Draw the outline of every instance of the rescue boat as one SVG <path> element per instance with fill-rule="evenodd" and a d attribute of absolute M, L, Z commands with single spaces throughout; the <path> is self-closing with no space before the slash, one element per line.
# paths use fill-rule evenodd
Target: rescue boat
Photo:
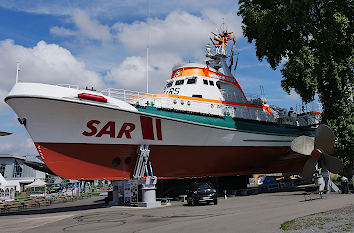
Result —
<path fill-rule="evenodd" d="M 314 136 L 314 128 L 308 118 L 299 119 L 274 107 L 279 113 L 275 114 L 263 98 L 250 99 L 246 97 L 236 78 L 232 75 L 235 41 L 232 33 L 222 28 L 211 40 L 213 44 L 206 47 L 206 62 L 181 64 L 173 67 L 171 76 L 161 94 L 150 94 L 111 88 L 99 92 L 91 90 L 82 90 L 75 86 L 60 86 L 37 83 L 29 83 L 17 82 L 4 101 L 16 112 L 20 123 L 25 126 L 45 164 L 56 174 L 69 179 L 86 180 L 119 180 L 131 178 L 137 157 L 137 150 L 140 145 L 149 145 L 151 162 L 153 166 L 155 175 L 161 178 L 174 178 L 237 175 L 261 173 L 301 171 L 307 157 L 289 152 L 292 139 L 301 135 Z M 232 54 L 228 55 L 228 44 L 232 40 Z"/>

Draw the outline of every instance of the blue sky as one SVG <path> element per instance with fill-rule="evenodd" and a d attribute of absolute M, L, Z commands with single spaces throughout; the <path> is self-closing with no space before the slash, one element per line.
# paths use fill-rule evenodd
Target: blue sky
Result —
<path fill-rule="evenodd" d="M 259 85 L 263 85 L 268 102 L 282 107 L 290 107 L 302 100 L 294 93 L 289 96 L 280 88 L 281 74 L 279 70 L 273 71 L 266 61 L 261 62 L 256 58 L 254 45 L 249 43 L 242 35 L 241 20 L 236 14 L 238 8 L 237 1 L 222 0 L 218 1 L 205 0 L 202 5 L 198 0 L 172 0 L 168 1 L 146 0 L 130 1 L 126 0 L 114 1 L 95 0 L 89 1 L 20 0 L 16 1 L 0 0 L 0 96 L 3 100 L 15 82 L 16 62 L 21 64 L 20 81 L 40 82 L 52 84 L 67 83 L 77 84 L 81 87 L 92 86 L 99 90 L 108 87 L 113 87 L 134 90 L 145 90 L 146 54 L 147 39 L 150 31 L 150 66 L 149 71 L 151 92 L 159 93 L 169 77 L 174 64 L 191 61 L 198 62 L 204 60 L 205 46 L 209 42 L 210 32 L 220 25 L 224 17 L 229 30 L 235 33 L 237 40 L 236 48 L 239 53 L 239 66 L 234 75 L 238 80 L 245 93 L 260 95 Z M 24 128 L 17 123 L 16 116 L 6 104 L 0 102 L 0 130 L 14 132 L 12 136 L 0 137 L 0 153 L 32 154 L 36 153 L 32 142 Z"/>

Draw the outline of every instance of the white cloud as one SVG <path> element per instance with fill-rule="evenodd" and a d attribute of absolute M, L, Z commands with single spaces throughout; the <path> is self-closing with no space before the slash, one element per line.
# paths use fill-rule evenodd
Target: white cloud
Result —
<path fill-rule="evenodd" d="M 78 34 L 75 31 L 61 27 L 55 26 L 51 28 L 50 29 L 50 33 L 54 34 L 55 35 L 64 37 L 71 36 L 75 36 Z"/>
<path fill-rule="evenodd" d="M 4 111 L 7 107 L 4 102 L 3 100 L 4 100 L 8 93 L 8 90 L 2 87 L 0 87 L 0 113 Z"/>
<path fill-rule="evenodd" d="M 90 19 L 89 17 L 84 11 L 77 9 L 74 13 L 72 18 L 76 26 L 83 35 L 91 39 L 106 41 L 104 40 L 110 40 L 111 36 L 109 31 L 109 27 L 107 25 L 103 25 L 98 22 L 98 21 Z"/>
<path fill-rule="evenodd" d="M 55 35 L 64 37 L 69 36 L 75 36 L 81 38 L 86 38 L 101 41 L 106 41 L 111 40 L 110 30 L 109 26 L 100 24 L 97 20 L 91 18 L 83 11 L 77 8 L 73 13 L 72 20 L 76 27 L 77 31 L 72 30 L 61 27 L 55 26 L 50 29 L 50 32 Z"/>
<path fill-rule="evenodd" d="M 300 95 L 293 90 L 292 91 L 291 89 L 290 94 L 284 94 L 284 97 L 289 100 L 295 101 L 299 101 L 297 102 L 301 101 L 301 99 Z"/>
<path fill-rule="evenodd" d="M 104 84 L 100 75 L 95 72 L 88 70 L 83 62 L 79 61 L 66 49 L 54 44 L 48 44 L 41 40 L 37 45 L 31 48 L 27 48 L 20 45 L 15 45 L 13 40 L 4 40 L 0 42 L 0 70 L 1 74 L 0 85 L 0 97 L 3 97 L 4 93 L 8 93 L 15 81 L 16 69 L 16 63 L 19 62 L 21 67 L 20 76 L 19 80 L 25 82 L 39 82 L 51 84 L 67 83 L 76 84 L 82 86 L 93 86 L 99 89 L 103 88 Z M 2 100 L 0 106 L 0 110 L 4 108 L 4 104 Z"/>
<path fill-rule="evenodd" d="M 184 11 L 173 11 L 164 19 L 155 18 L 150 19 L 146 22 L 140 21 L 130 24 L 118 22 L 111 27 L 117 31 L 117 38 L 129 49 L 136 53 L 144 52 L 149 40 L 149 46 L 157 51 L 177 54 L 181 56 L 191 56 L 200 58 L 203 52 L 201 49 L 207 43 L 209 43 L 209 37 L 211 37 L 211 32 L 215 30 L 222 22 L 222 18 L 226 18 L 226 22 L 231 22 L 228 26 L 229 31 L 233 31 L 236 32 L 236 36 L 240 36 L 241 24 L 237 16 L 233 13 L 224 14 L 215 9 L 209 9 L 203 11 L 202 15 L 199 17 Z"/>
<path fill-rule="evenodd" d="M 145 81 L 146 79 L 146 59 L 141 57 L 133 56 L 134 57 L 129 57 L 125 59 L 122 63 L 112 68 L 107 74 L 107 80 L 111 80 L 115 82 L 119 88 L 124 88 L 131 89 L 135 90 L 137 87 L 141 87 L 141 83 Z"/>
<path fill-rule="evenodd" d="M 127 57 L 123 62 L 116 66 L 111 69 L 107 74 L 106 79 L 109 80 L 114 81 L 117 88 L 120 88 L 132 90 L 146 91 L 146 74 L 147 66 L 146 61 L 146 57 L 138 56 L 133 56 L 131 57 Z M 171 69 L 174 64 L 181 63 L 181 59 L 176 56 L 168 54 L 152 54 L 149 58 L 149 93 L 156 93 L 161 92 L 166 80 L 170 78 L 171 73 Z"/>
<path fill-rule="evenodd" d="M 103 0 L 77 0 L 73 1 L 67 0 L 63 1 L 53 0 L 40 1 L 36 0 L 0 0 L 0 6 L 2 7 L 30 13 L 54 15 L 59 16 L 65 16 L 72 15 L 76 8 L 84 10 L 91 17 L 98 17 L 102 19 L 115 19 L 119 18 L 122 19 L 136 17 L 147 17 L 148 13 L 148 4 L 150 4 L 150 10 L 151 14 L 160 17 L 164 17 L 172 11 L 178 9 L 184 9 L 193 13 L 200 12 L 203 7 L 204 6 L 221 9 L 223 11 L 231 11 L 236 12 L 238 7 L 237 1 L 223 0 L 216 1 L 214 0 L 204 0 L 202 3 L 197 0 L 171 0 L 167 1 L 155 0 L 109 0 L 111 1 Z"/>

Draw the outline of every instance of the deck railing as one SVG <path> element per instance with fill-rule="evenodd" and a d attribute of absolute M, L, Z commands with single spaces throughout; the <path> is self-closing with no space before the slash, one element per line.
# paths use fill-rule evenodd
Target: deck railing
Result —
<path fill-rule="evenodd" d="M 134 97 L 141 97 L 141 96 L 146 94 L 146 93 L 135 91 L 122 89 L 108 88 L 103 90 L 102 89 L 101 93 L 109 97 L 115 98 L 120 100 L 127 101 L 131 100 Z"/>
<path fill-rule="evenodd" d="M 274 121 L 274 118 L 272 117 L 261 108 L 252 108 L 240 105 L 235 106 L 215 103 L 210 103 L 202 101 L 194 100 L 189 100 L 176 98 L 172 98 L 165 96 L 153 96 L 149 94 L 143 92 L 121 89 L 111 88 L 107 88 L 99 92 L 106 96 L 124 101 L 136 106 L 143 106 L 152 105 L 159 109 L 168 109 L 174 111 L 202 113 L 207 115 L 222 116 L 228 115 L 232 117 L 268 121 Z M 69 88 L 79 89 L 78 85 L 64 84 L 57 85 Z M 262 104 L 260 103 L 254 103 L 257 104 Z"/>
<path fill-rule="evenodd" d="M 78 85 L 68 84 L 57 84 L 57 86 L 59 86 L 69 88 L 77 89 L 78 91 L 79 87 Z"/>

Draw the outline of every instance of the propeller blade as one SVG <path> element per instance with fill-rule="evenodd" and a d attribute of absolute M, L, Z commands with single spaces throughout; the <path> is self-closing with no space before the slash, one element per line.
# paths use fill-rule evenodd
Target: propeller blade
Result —
<path fill-rule="evenodd" d="M 315 142 L 314 144 L 316 148 L 320 148 L 329 154 L 334 154 L 334 150 L 335 136 L 333 132 L 327 125 L 322 124 L 316 129 Z"/>
<path fill-rule="evenodd" d="M 291 149 L 295 152 L 305 155 L 311 155 L 311 153 L 314 149 L 314 140 L 311 138 L 307 136 L 299 136 L 294 139 L 291 144 Z"/>
<path fill-rule="evenodd" d="M 338 158 L 327 154 L 328 153 L 323 152 L 323 156 L 326 168 L 331 172 L 337 174 L 342 173 L 344 168 L 344 165 L 342 161 Z"/>
<path fill-rule="evenodd" d="M 311 156 L 306 162 L 303 168 L 302 175 L 301 175 L 304 181 L 305 180 L 307 182 L 312 182 L 313 174 L 314 169 L 315 171 L 315 167 L 317 163 L 317 160 L 314 160 Z"/>

